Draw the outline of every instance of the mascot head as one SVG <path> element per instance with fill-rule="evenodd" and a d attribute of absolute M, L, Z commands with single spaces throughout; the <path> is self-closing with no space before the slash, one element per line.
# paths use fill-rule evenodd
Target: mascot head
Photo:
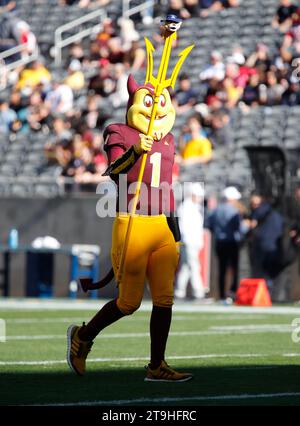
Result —
<path fill-rule="evenodd" d="M 147 134 L 152 109 L 154 101 L 154 89 L 152 85 L 148 83 L 143 85 L 138 85 L 131 74 L 129 76 L 127 85 L 129 96 L 127 108 L 127 124 L 131 127 L 136 129 L 142 133 Z M 168 90 L 164 89 L 160 97 L 154 122 L 152 135 L 155 140 L 159 141 L 171 131 L 175 121 L 175 110 Z"/>

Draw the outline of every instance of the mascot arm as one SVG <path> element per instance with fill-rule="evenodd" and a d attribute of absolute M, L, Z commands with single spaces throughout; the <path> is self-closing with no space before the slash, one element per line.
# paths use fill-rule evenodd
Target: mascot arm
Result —
<path fill-rule="evenodd" d="M 167 218 L 167 222 L 170 229 L 174 237 L 176 243 L 179 242 L 180 242 L 181 238 L 180 228 L 179 227 L 178 219 L 179 218 L 175 217 L 174 212 L 171 212 L 169 216 Z"/>
<path fill-rule="evenodd" d="M 131 146 L 127 150 L 119 133 L 115 132 L 109 136 L 108 140 L 106 144 L 106 149 L 108 157 L 109 162 L 109 166 L 105 172 L 104 172 L 103 176 L 114 176 L 127 173 L 137 161 L 143 153 L 151 150 L 153 143 L 153 138 L 149 136 L 143 134 L 139 134 L 139 142 Z"/>
<path fill-rule="evenodd" d="M 123 173 L 123 174 L 128 172 L 140 157 L 141 154 L 136 150 L 135 145 L 132 146 L 124 152 L 124 150 L 119 146 L 116 145 L 110 148 L 107 153 L 108 155 L 109 165 L 106 171 L 104 172 L 103 176 L 107 176 L 116 175 Z"/>

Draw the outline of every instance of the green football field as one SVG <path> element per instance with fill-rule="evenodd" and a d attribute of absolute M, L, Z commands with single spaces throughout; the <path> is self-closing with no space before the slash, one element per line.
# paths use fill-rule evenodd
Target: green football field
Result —
<path fill-rule="evenodd" d="M 173 319 L 167 350 L 167 360 L 171 366 L 194 373 L 194 380 L 184 383 L 154 383 L 144 382 L 145 371 L 143 366 L 148 362 L 150 303 L 144 303 L 140 311 L 123 319 L 106 330 L 97 338 L 88 359 L 88 371 L 84 377 L 78 377 L 71 372 L 65 360 L 66 348 L 66 330 L 69 324 L 87 321 L 104 301 L 73 302 L 69 301 L 0 301 L 0 319 L 5 320 L 7 340 L 0 344 L 0 405 L 70 405 L 74 404 L 91 405 L 152 405 L 156 406 L 223 405 L 300 405 L 300 340 L 300 332 L 292 324 L 296 317 L 300 319 L 300 307 L 249 308 L 228 307 L 216 305 L 198 305 L 194 303 L 175 303 Z"/>

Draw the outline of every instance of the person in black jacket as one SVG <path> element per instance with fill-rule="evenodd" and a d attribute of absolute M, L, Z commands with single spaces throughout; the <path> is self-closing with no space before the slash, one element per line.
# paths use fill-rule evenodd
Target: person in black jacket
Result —
<path fill-rule="evenodd" d="M 293 197 L 288 200 L 287 201 L 288 210 L 287 213 L 289 224 L 288 231 L 288 241 L 286 249 L 285 258 L 285 267 L 291 264 L 299 258 L 299 275 L 300 273 L 300 219 L 300 184 L 298 184 L 294 191 Z"/>
<path fill-rule="evenodd" d="M 250 256 L 252 278 L 264 278 L 271 290 L 273 283 L 273 279 L 277 276 L 280 271 L 280 268 L 282 256 L 282 242 L 284 226 L 283 216 L 278 212 L 259 194 L 254 194 L 251 198 L 251 213 Z"/>

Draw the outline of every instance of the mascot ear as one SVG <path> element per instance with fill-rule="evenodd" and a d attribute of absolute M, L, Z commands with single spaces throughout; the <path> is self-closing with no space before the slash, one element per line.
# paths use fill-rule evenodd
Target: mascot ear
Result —
<path fill-rule="evenodd" d="M 130 74 L 128 78 L 127 84 L 127 88 L 129 96 L 131 96 L 135 93 L 138 88 L 139 87 L 132 74 Z"/>

